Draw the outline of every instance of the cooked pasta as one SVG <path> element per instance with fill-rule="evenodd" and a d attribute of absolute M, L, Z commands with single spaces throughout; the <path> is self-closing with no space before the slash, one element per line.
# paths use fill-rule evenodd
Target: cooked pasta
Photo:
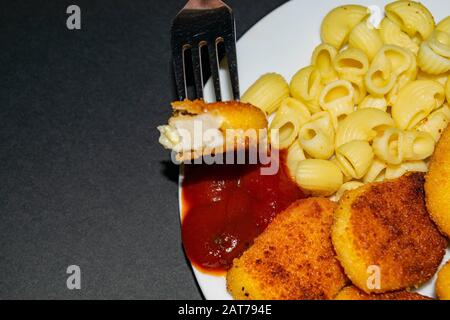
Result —
<path fill-rule="evenodd" d="M 310 66 L 300 70 L 295 74 L 291 80 L 290 85 L 290 92 L 293 97 L 305 103 L 309 110 L 313 113 L 320 111 L 319 101 L 318 100 L 323 87 L 320 73 L 315 66 Z"/>
<path fill-rule="evenodd" d="M 428 42 L 422 42 L 418 56 L 418 62 L 421 69 L 426 72 L 430 74 L 438 75 L 439 74 L 444 73 L 450 70 L 450 59 L 443 57 L 439 55 L 431 49 Z"/>
<path fill-rule="evenodd" d="M 400 177 L 404 175 L 405 173 L 410 172 L 428 172 L 428 168 L 426 163 L 423 161 L 411 161 L 409 162 L 405 162 L 399 165 L 391 165 L 386 167 L 385 174 L 385 178 L 388 179 L 395 179 Z"/>
<path fill-rule="evenodd" d="M 353 180 L 353 177 L 352 177 L 341 170 L 341 171 L 343 175 L 343 182 L 345 183 L 350 181 Z M 334 155 L 328 160 L 334 163 L 336 165 L 341 169 L 338 161 L 335 155 Z"/>
<path fill-rule="evenodd" d="M 324 43 L 318 46 L 314 51 L 312 55 L 311 61 L 311 65 L 314 65 L 319 72 L 322 80 L 324 84 L 339 79 L 336 70 L 334 69 L 333 62 L 337 54 L 337 50 L 333 46 Z"/>
<path fill-rule="evenodd" d="M 403 161 L 404 135 L 402 131 L 396 128 L 392 127 L 387 129 L 380 135 L 375 138 L 372 145 L 375 155 L 380 159 L 384 161 L 389 164 L 399 165 Z"/>
<path fill-rule="evenodd" d="M 434 75 L 442 74 L 450 70 L 450 35 L 444 32 L 438 31 L 433 33 L 433 35 L 430 40 L 425 41 L 421 44 L 417 59 L 420 68 L 427 73 Z M 448 41 L 448 44 L 443 44 L 438 40 Z M 442 39 L 442 37 L 446 37 L 446 39 Z M 439 35 L 442 35 L 439 40 Z"/>
<path fill-rule="evenodd" d="M 367 92 L 364 80 L 364 76 L 358 76 L 348 73 L 346 74 L 341 74 L 340 76 L 341 80 L 345 80 L 351 83 L 352 86 L 354 90 L 354 101 L 357 105 L 358 104 L 366 97 L 367 93 Z"/>
<path fill-rule="evenodd" d="M 367 20 L 360 23 L 353 28 L 349 36 L 349 43 L 350 47 L 356 48 L 362 50 L 366 55 L 370 61 L 375 57 L 376 53 L 380 50 L 383 45 L 383 42 L 379 33 L 377 29 L 373 27 Z"/>
<path fill-rule="evenodd" d="M 367 141 L 354 140 L 342 145 L 336 149 L 336 158 L 339 164 L 340 169 L 346 174 L 356 179 L 360 179 L 366 174 L 369 169 L 374 157 L 374 154 L 370 145 Z"/>
<path fill-rule="evenodd" d="M 363 180 L 364 183 L 369 183 L 383 181 L 385 177 L 385 171 L 387 167 L 386 162 L 382 161 L 377 158 L 375 158 L 372 163 L 368 171 L 364 177 Z"/>
<path fill-rule="evenodd" d="M 292 178 L 295 178 L 295 175 L 299 162 L 306 159 L 304 152 L 299 142 L 299 140 L 296 140 L 289 148 L 287 152 L 286 161 L 286 165 L 289 173 Z"/>
<path fill-rule="evenodd" d="M 354 100 L 354 89 L 350 82 L 343 80 L 339 80 L 330 83 L 323 89 L 319 98 L 319 103 L 322 109 L 330 112 L 333 118 L 333 124 L 336 129 L 337 123 L 342 116 L 346 116 L 353 112 L 355 103 Z"/>
<path fill-rule="evenodd" d="M 432 75 L 425 72 L 421 70 L 420 69 L 417 75 L 417 80 L 433 80 L 438 82 L 444 86 L 445 86 L 450 75 L 450 72 L 445 73 L 436 75 Z"/>
<path fill-rule="evenodd" d="M 442 20 L 437 24 L 436 29 L 437 30 L 443 31 L 449 33 L 450 33 L 450 16 L 448 16 Z"/>
<path fill-rule="evenodd" d="M 384 44 L 389 45 L 395 45 L 403 48 L 408 49 L 416 55 L 419 50 L 419 45 L 415 42 L 405 33 L 400 29 L 400 27 L 388 18 L 384 18 L 380 25 L 379 33 L 382 40 Z"/>
<path fill-rule="evenodd" d="M 403 160 L 410 161 L 414 161 L 423 160 L 429 157 L 433 154 L 435 146 L 435 141 L 433 137 L 429 133 L 416 131 L 407 131 L 403 133 L 403 147 L 402 145 Z"/>
<path fill-rule="evenodd" d="M 334 154 L 334 130 L 331 117 L 328 112 L 320 112 L 313 115 L 310 121 L 304 124 L 300 129 L 298 137 L 301 146 L 307 154 L 314 158 L 321 159 L 328 159 Z"/>
<path fill-rule="evenodd" d="M 381 16 L 373 9 L 358 5 L 346 5 L 338 7 L 328 13 L 321 24 L 321 43 L 313 50 L 310 66 L 300 69 L 292 78 L 288 86 L 280 75 L 272 73 L 264 75 L 245 93 L 242 100 L 257 105 L 268 114 L 275 112 L 270 127 L 280 138 L 271 142 L 275 148 L 288 150 L 285 160 L 290 175 L 303 190 L 311 195 L 324 196 L 334 195 L 330 199 L 336 201 L 347 191 L 361 187 L 365 184 L 399 177 L 409 171 L 426 172 L 429 161 L 444 129 L 450 124 L 450 22 L 450 15 L 437 24 L 430 12 L 419 1 L 399 0 L 385 6 L 385 15 Z"/>
<path fill-rule="evenodd" d="M 339 50 L 346 42 L 352 29 L 369 15 L 370 11 L 366 7 L 358 5 L 347 5 L 343 6 L 340 6 L 329 12 L 322 22 L 321 31 L 322 42 L 330 44 Z"/>
<path fill-rule="evenodd" d="M 386 96 L 387 102 L 389 106 L 392 106 L 396 101 L 398 97 L 398 94 L 402 88 L 406 86 L 409 83 L 416 79 L 418 72 L 418 68 L 415 56 L 409 51 L 405 50 L 410 56 L 412 62 L 409 68 L 404 72 L 399 75 L 393 87 L 390 92 Z"/>
<path fill-rule="evenodd" d="M 372 141 L 376 136 L 378 130 L 394 125 L 394 121 L 389 114 L 378 109 L 370 108 L 366 108 L 364 109 L 360 109 L 352 113 L 340 123 L 336 133 L 336 140 L 335 144 L 337 148 L 342 145 L 351 141 L 356 140 Z"/>
<path fill-rule="evenodd" d="M 241 101 L 245 103 L 249 103 L 259 108 L 268 114 L 272 113 L 277 110 L 283 100 L 289 96 L 289 86 L 285 80 L 281 75 L 274 73 L 269 73 L 260 77 L 244 94 L 241 98 Z"/>
<path fill-rule="evenodd" d="M 411 38 L 419 34 L 422 40 L 427 39 L 434 29 L 435 25 L 434 18 L 427 8 L 420 3 L 414 1 L 400 0 L 388 4 L 385 8 L 386 16 L 399 26 L 401 30 L 407 33 Z"/>
<path fill-rule="evenodd" d="M 431 49 L 437 54 L 441 56 L 446 58 L 450 58 L 450 33 L 444 32 L 446 31 L 435 30 L 432 34 L 427 40 L 428 43 Z"/>
<path fill-rule="evenodd" d="M 397 100 L 392 106 L 392 116 L 398 128 L 402 129 L 402 130 L 414 128 L 417 124 L 423 120 L 434 110 L 440 107 L 444 103 L 445 95 L 443 86 L 438 83 L 439 82 L 428 80 L 417 80 L 408 84 L 399 92 Z"/>
<path fill-rule="evenodd" d="M 437 110 L 432 113 L 421 123 L 417 126 L 416 130 L 421 132 L 425 132 L 429 134 L 434 138 L 435 142 L 438 142 L 440 138 L 442 133 L 448 125 L 450 121 L 450 109 L 448 105 L 444 105 L 443 107 Z"/>
<path fill-rule="evenodd" d="M 344 50 L 337 54 L 333 62 L 334 68 L 339 74 L 350 74 L 356 76 L 362 76 L 366 74 L 368 70 L 369 66 L 369 60 L 364 51 L 354 48 L 349 48 Z"/>
<path fill-rule="evenodd" d="M 343 184 L 336 193 L 334 201 L 339 201 L 339 200 L 345 193 L 345 192 L 356 189 L 357 189 L 365 184 L 364 183 L 357 181 L 350 181 Z"/>
<path fill-rule="evenodd" d="M 380 50 L 372 62 L 368 72 L 365 77 L 366 86 L 368 91 L 375 96 L 383 96 L 389 93 L 395 85 L 400 75 L 409 70 L 414 63 L 411 53 L 404 49 L 393 45 L 385 45 Z"/>
<path fill-rule="evenodd" d="M 381 110 L 385 112 L 387 111 L 387 102 L 385 98 L 383 97 L 376 97 L 369 95 L 368 94 L 358 106 L 359 109 L 370 108 L 380 109 Z"/>
<path fill-rule="evenodd" d="M 338 166 L 331 161 L 318 159 L 305 159 L 307 160 L 300 161 L 296 170 L 295 180 L 300 187 L 307 192 L 313 195 L 320 196 L 329 196 L 336 192 L 340 188 L 343 183 L 343 176 Z"/>
<path fill-rule="evenodd" d="M 300 127 L 310 119 L 311 115 L 309 111 L 305 105 L 299 101 L 293 98 L 289 97 L 282 101 L 280 106 L 276 113 L 274 118 L 271 123 L 270 130 L 277 129 L 279 130 L 279 141 L 275 144 L 278 148 L 282 150 L 287 148 L 293 143 L 297 136 L 299 131 Z"/>

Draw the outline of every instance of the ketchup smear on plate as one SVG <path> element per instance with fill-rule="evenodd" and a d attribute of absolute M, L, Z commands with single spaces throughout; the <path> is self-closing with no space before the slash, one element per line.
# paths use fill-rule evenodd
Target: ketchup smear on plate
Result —
<path fill-rule="evenodd" d="M 182 187 L 183 212 L 182 217 L 182 238 L 185 251 L 191 262 L 198 268 L 207 273 L 219 274 L 224 272 L 230 268 L 234 259 L 239 257 L 253 242 L 256 237 L 263 232 L 276 215 L 288 207 L 293 201 L 306 197 L 289 176 L 283 160 L 286 154 L 280 153 L 281 160 L 277 175 L 261 175 L 260 169 L 263 165 L 186 165 Z"/>

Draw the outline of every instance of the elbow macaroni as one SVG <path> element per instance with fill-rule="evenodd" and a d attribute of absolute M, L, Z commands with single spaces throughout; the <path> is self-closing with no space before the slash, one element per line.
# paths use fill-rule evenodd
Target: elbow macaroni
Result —
<path fill-rule="evenodd" d="M 319 103 L 322 109 L 331 113 L 334 127 L 336 128 L 340 117 L 346 116 L 354 111 L 354 100 L 355 94 L 354 89 L 350 82 L 343 80 L 339 80 L 330 83 L 323 89 L 319 98 Z"/>
<path fill-rule="evenodd" d="M 418 63 L 421 69 L 427 73 L 434 75 L 442 74 L 450 70 L 450 34 L 442 31 L 436 30 L 431 37 L 431 38 L 421 44 L 420 49 L 418 55 Z"/>
<path fill-rule="evenodd" d="M 310 121 L 304 124 L 299 131 L 299 142 L 301 146 L 307 154 L 314 158 L 321 159 L 329 159 L 333 155 L 334 149 L 334 130 L 330 113 L 324 112 L 319 112 L 312 117 Z"/>
<path fill-rule="evenodd" d="M 368 16 L 370 12 L 367 7 L 356 5 L 347 5 L 336 8 L 327 14 L 322 23 L 321 30 L 321 37 L 323 42 L 330 44 L 339 50 L 346 42 L 351 31 L 354 27 Z"/>
<path fill-rule="evenodd" d="M 364 51 L 354 48 L 349 48 L 337 54 L 333 62 L 334 68 L 339 74 L 350 74 L 356 76 L 362 76 L 366 74 L 368 70 L 369 66 L 369 60 Z"/>
<path fill-rule="evenodd" d="M 377 158 L 375 158 L 366 174 L 363 179 L 363 182 L 366 183 L 378 182 L 384 180 L 385 176 L 385 172 L 387 167 L 386 163 L 382 161 Z"/>
<path fill-rule="evenodd" d="M 445 98 L 444 87 L 437 82 L 429 80 L 416 80 L 406 85 L 399 93 L 396 101 L 392 107 L 392 116 L 398 128 L 404 130 L 413 128 L 430 114 L 434 110 L 440 107 L 444 102 Z"/>
<path fill-rule="evenodd" d="M 400 27 L 393 22 L 388 18 L 384 18 L 380 25 L 379 33 L 382 40 L 384 44 L 389 45 L 395 45 L 409 50 L 416 55 L 419 50 L 419 45 L 416 43 L 405 33 L 400 29 Z"/>
<path fill-rule="evenodd" d="M 338 76 L 335 69 L 334 70 L 333 62 L 337 54 L 337 50 L 332 46 L 328 44 L 320 44 L 314 51 L 311 60 L 311 65 L 314 65 L 319 72 L 322 80 L 324 84 L 338 79 Z"/>
<path fill-rule="evenodd" d="M 391 165 L 398 165 L 405 161 L 414 161 L 423 160 L 429 157 L 434 153 L 435 141 L 429 133 L 416 131 L 403 131 L 396 128 L 389 128 L 383 132 L 383 134 L 375 138 L 373 144 L 373 149 L 376 156 L 380 159 Z"/>
<path fill-rule="evenodd" d="M 310 119 L 311 115 L 308 109 L 299 101 L 290 97 L 283 100 L 272 121 L 270 126 L 270 130 L 276 129 L 279 130 L 279 141 L 276 146 L 280 149 L 286 149 L 293 143 L 297 136 L 299 131 L 300 127 Z"/>
<path fill-rule="evenodd" d="M 354 27 L 350 34 L 349 39 L 349 43 L 350 47 L 362 50 L 366 55 L 371 62 L 376 54 L 383 45 L 383 42 L 379 33 L 377 29 L 369 24 L 367 20 L 360 23 Z"/>
<path fill-rule="evenodd" d="M 381 110 L 384 112 L 388 111 L 387 110 L 387 102 L 385 98 L 383 97 L 374 97 L 368 94 L 358 106 L 359 109 L 369 108 L 373 108 Z"/>
<path fill-rule="evenodd" d="M 438 82 L 444 86 L 445 86 L 450 75 L 450 72 L 444 73 L 445 74 L 433 75 L 429 74 L 421 70 L 420 69 L 417 75 L 417 80 L 433 80 Z"/>
<path fill-rule="evenodd" d="M 389 106 L 392 106 L 396 101 L 398 97 L 399 91 L 409 83 L 413 81 L 417 77 L 418 73 L 418 68 L 415 56 L 407 50 L 404 51 L 410 56 L 412 62 L 408 70 L 398 76 L 397 80 L 394 85 L 390 92 L 386 96 L 387 102 Z"/>
<path fill-rule="evenodd" d="M 305 159 L 307 160 L 300 161 L 296 170 L 295 180 L 300 187 L 305 191 L 316 196 L 329 196 L 336 192 L 343 184 L 343 175 L 339 168 L 332 162 L 327 160 L 313 159 Z"/>
<path fill-rule="evenodd" d="M 435 141 L 433 137 L 429 133 L 416 131 L 408 131 L 403 133 L 404 136 L 403 141 L 403 159 L 407 161 L 414 161 L 423 160 L 429 157 L 433 154 L 435 146 Z"/>
<path fill-rule="evenodd" d="M 348 73 L 346 74 L 341 74 L 340 76 L 341 80 L 345 80 L 349 82 L 353 86 L 354 90 L 354 101 L 357 105 L 358 104 L 364 99 L 367 94 L 367 92 L 364 80 L 364 76 L 356 76 Z"/>
<path fill-rule="evenodd" d="M 401 28 L 389 19 L 389 18 L 385 18 L 381 21 L 380 28 L 380 37 L 384 44 L 391 45 L 395 45 L 409 50 L 416 55 L 419 50 L 419 45 L 415 42 L 405 33 L 400 29 Z"/>
<path fill-rule="evenodd" d="M 336 158 L 342 171 L 347 175 L 355 179 L 360 179 L 366 174 L 369 169 L 374 157 L 374 154 L 370 145 L 369 142 L 365 141 L 354 140 L 339 147 L 336 151 Z"/>
<path fill-rule="evenodd" d="M 314 113 L 320 111 L 320 108 L 318 100 L 321 91 L 323 87 L 322 83 L 322 79 L 320 73 L 315 66 L 310 66 L 300 70 L 295 74 L 291 80 L 290 85 L 290 92 L 293 97 L 305 103 L 311 112 Z"/>
<path fill-rule="evenodd" d="M 396 165 L 400 164 L 403 160 L 404 136 L 402 131 L 396 128 L 388 128 L 380 135 L 375 138 L 373 142 L 373 149 L 376 156 L 380 159 L 387 163 Z"/>
<path fill-rule="evenodd" d="M 365 77 L 366 86 L 368 91 L 373 95 L 379 97 L 388 94 L 393 88 L 399 76 L 410 69 L 414 63 L 411 54 L 406 50 L 397 46 L 387 45 L 382 47 L 372 62 L 370 67 Z"/>
<path fill-rule="evenodd" d="M 416 129 L 421 132 L 426 132 L 430 134 L 434 138 L 435 142 L 438 142 L 442 133 L 448 125 L 450 121 L 450 109 L 447 104 L 443 107 L 435 111 L 420 124 Z"/>
<path fill-rule="evenodd" d="M 439 30 L 435 30 L 431 36 L 427 41 L 431 49 L 439 55 L 443 57 L 448 58 L 450 57 L 450 33 L 443 31 Z"/>
<path fill-rule="evenodd" d="M 301 69 L 292 77 L 289 86 L 279 74 L 268 74 L 259 79 L 244 95 L 242 100 L 256 105 L 269 114 L 276 111 L 269 129 L 277 129 L 280 137 L 278 144 L 272 140 L 272 146 L 287 150 L 286 163 L 289 174 L 304 191 L 312 195 L 327 196 L 334 194 L 331 199 L 338 200 L 346 191 L 357 188 L 366 183 L 376 182 L 399 177 L 409 171 L 426 172 L 429 160 L 442 133 L 450 122 L 450 109 L 444 100 L 450 101 L 450 15 L 436 25 L 431 13 L 417 1 L 398 0 L 385 6 L 386 15 L 377 28 L 371 24 L 370 12 L 366 7 L 355 5 L 340 6 L 329 12 L 322 22 L 321 31 L 322 43 L 313 51 L 310 66 Z"/>
<path fill-rule="evenodd" d="M 299 140 L 296 140 L 289 148 L 287 154 L 286 161 L 286 165 L 290 176 L 294 179 L 299 162 L 305 160 L 306 158 L 303 150 L 299 142 Z"/>
<path fill-rule="evenodd" d="M 387 17 L 400 27 L 401 30 L 406 32 L 411 38 L 419 34 L 422 40 L 426 39 L 431 33 L 434 30 L 435 24 L 434 18 L 427 8 L 418 2 L 412 1 L 401 0 L 390 3 L 385 8 Z"/>
<path fill-rule="evenodd" d="M 274 73 L 269 73 L 260 77 L 244 94 L 241 99 L 242 102 L 249 103 L 259 108 L 268 114 L 269 114 L 277 110 L 283 100 L 289 96 L 289 87 L 286 81 L 281 75 Z"/>
<path fill-rule="evenodd" d="M 450 16 L 448 16 L 441 21 L 440 21 L 436 27 L 436 30 L 444 31 L 445 32 L 450 33 Z"/>
<path fill-rule="evenodd" d="M 352 113 L 340 123 L 336 133 L 336 148 L 351 141 L 356 140 L 372 141 L 377 135 L 377 130 L 394 125 L 394 122 L 389 114 L 378 109 L 367 108 L 365 109 L 360 109 Z"/>

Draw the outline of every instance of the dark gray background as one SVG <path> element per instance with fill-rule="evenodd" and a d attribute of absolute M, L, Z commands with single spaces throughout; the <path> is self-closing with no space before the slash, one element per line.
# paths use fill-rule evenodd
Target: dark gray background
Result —
<path fill-rule="evenodd" d="M 202 298 L 181 248 L 177 190 L 177 168 L 169 164 L 169 153 L 157 144 L 157 125 L 165 122 L 170 113 L 169 103 L 174 97 L 170 65 L 169 34 L 170 22 L 185 2 L 180 0 L 162 0 L 82 1 L 78 0 L 26 1 L 0 1 L 0 279 L 0 298 L 45 298 L 93 298 L 196 299 Z M 228 0 L 236 15 L 238 37 L 261 18 L 285 1 L 281 0 Z M 80 5 L 82 13 L 82 31 L 69 31 L 66 27 L 66 7 L 71 4 Z M 82 290 L 69 291 L 66 287 L 66 267 L 72 264 L 80 265 L 82 274 Z"/>

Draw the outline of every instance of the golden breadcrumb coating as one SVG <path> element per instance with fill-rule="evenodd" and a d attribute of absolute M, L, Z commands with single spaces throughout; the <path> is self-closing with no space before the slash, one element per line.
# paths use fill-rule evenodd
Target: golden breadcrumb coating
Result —
<path fill-rule="evenodd" d="M 368 294 L 354 286 L 351 286 L 343 288 L 335 298 L 335 300 L 433 300 L 432 298 L 421 295 L 420 294 L 406 291 L 399 291 L 377 294 Z"/>
<path fill-rule="evenodd" d="M 450 261 L 448 261 L 441 269 L 438 273 L 437 281 L 436 282 L 435 286 L 437 295 L 440 300 L 450 300 Z"/>
<path fill-rule="evenodd" d="M 426 177 L 425 190 L 427 207 L 432 218 L 442 232 L 448 237 L 450 237 L 450 127 L 449 125 L 442 135 L 437 145 L 429 167 L 429 172 Z"/>
<path fill-rule="evenodd" d="M 265 139 L 267 135 L 268 122 L 265 113 L 258 108 L 249 104 L 236 101 L 207 103 L 201 100 L 190 101 L 190 100 L 172 102 L 173 115 L 169 120 L 167 125 L 159 126 L 158 129 L 161 134 L 159 142 L 166 148 L 176 152 L 176 160 L 182 161 L 199 158 L 206 155 L 218 154 L 245 149 L 257 146 L 261 139 Z M 195 121 L 199 121 L 203 123 L 202 131 L 206 129 L 210 130 L 211 137 L 209 137 L 211 145 L 202 140 L 195 142 L 193 141 L 197 135 L 194 126 Z M 187 140 L 182 138 L 181 129 L 183 128 L 191 137 Z M 196 138 L 208 139 L 205 136 Z M 255 130 L 249 133 L 249 129 Z M 212 140 L 213 135 L 216 138 Z"/>
<path fill-rule="evenodd" d="M 310 198 L 297 201 L 277 216 L 264 232 L 256 239 L 253 245 L 240 258 L 235 260 L 227 276 L 227 283 L 228 289 L 235 299 L 249 299 L 258 300 L 273 299 L 277 300 L 316 299 L 332 299 L 345 285 L 347 280 L 341 267 L 335 256 L 330 237 L 331 227 L 335 204 L 326 198 Z"/>
<path fill-rule="evenodd" d="M 172 107 L 175 112 L 186 112 L 191 115 L 198 115 L 204 113 L 208 113 L 223 117 L 224 121 L 222 125 L 221 129 L 240 129 L 244 130 L 251 129 L 262 129 L 267 128 L 268 124 L 266 116 L 260 109 L 250 104 L 237 101 L 206 103 L 202 100 L 193 100 L 195 101 L 186 100 L 184 101 L 176 101 L 172 103 Z"/>
<path fill-rule="evenodd" d="M 358 189 L 349 191 L 342 197 L 335 212 L 335 219 L 332 230 L 332 241 L 338 257 L 347 275 L 356 286 L 368 293 L 374 292 L 380 293 L 410 288 L 421 284 L 429 280 L 435 273 L 443 258 L 447 244 L 445 239 L 439 232 L 426 211 L 423 186 L 424 182 L 424 177 L 422 173 L 409 173 L 400 178 L 379 183 L 368 184 Z M 380 288 L 373 288 L 374 282 L 370 282 L 375 274 L 372 266 L 378 267 L 380 272 Z"/>

